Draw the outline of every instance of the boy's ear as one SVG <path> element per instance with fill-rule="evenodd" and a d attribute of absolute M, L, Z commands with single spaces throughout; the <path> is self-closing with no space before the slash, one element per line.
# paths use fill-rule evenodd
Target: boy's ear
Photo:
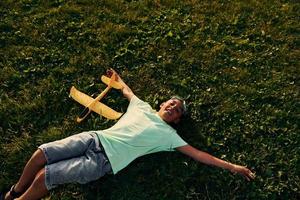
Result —
<path fill-rule="evenodd" d="M 163 106 L 165 103 L 166 102 L 160 104 L 160 108 L 163 107 Z"/>

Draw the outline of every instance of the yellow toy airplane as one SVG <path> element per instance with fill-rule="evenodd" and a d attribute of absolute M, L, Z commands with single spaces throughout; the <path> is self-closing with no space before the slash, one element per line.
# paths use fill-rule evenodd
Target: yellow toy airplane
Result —
<path fill-rule="evenodd" d="M 75 100 L 84 106 L 85 106 L 85 108 L 82 113 L 81 113 L 77 119 L 78 124 L 79 123 L 85 119 L 91 111 L 93 111 L 103 116 L 108 119 L 116 119 L 120 118 L 123 113 L 116 112 L 116 111 L 107 106 L 100 102 L 100 101 L 107 93 L 111 88 L 120 89 L 124 88 L 123 87 L 120 83 L 115 80 L 117 74 L 113 73 L 111 77 L 111 78 L 104 76 L 101 77 L 102 82 L 106 84 L 107 86 L 105 90 L 98 95 L 95 99 L 77 90 L 73 85 L 70 91 L 70 96 Z"/>

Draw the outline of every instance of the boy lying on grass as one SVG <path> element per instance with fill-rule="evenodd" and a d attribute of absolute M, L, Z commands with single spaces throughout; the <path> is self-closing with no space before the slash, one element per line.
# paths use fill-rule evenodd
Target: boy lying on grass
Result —
<path fill-rule="evenodd" d="M 185 101 L 178 97 L 173 97 L 161 105 L 158 112 L 152 109 L 149 104 L 139 99 L 116 73 L 117 80 L 123 85 L 122 93 L 130 102 L 126 112 L 115 125 L 108 129 L 99 131 L 90 131 L 71 136 L 61 140 L 41 145 L 34 153 L 27 163 L 19 180 L 6 194 L 3 198 L 6 200 L 14 199 L 31 200 L 39 199 L 47 195 L 48 191 L 61 184 L 76 182 L 83 184 L 98 179 L 106 174 L 117 173 L 135 159 L 144 155 L 156 152 L 177 150 L 199 162 L 223 168 L 242 175 L 248 180 L 253 179 L 254 175 L 250 170 L 243 166 L 237 165 L 217 158 L 207 153 L 201 151 L 193 147 L 185 142 L 170 125 L 170 124 L 179 122 L 181 117 L 185 115 L 186 111 L 186 106 Z"/>

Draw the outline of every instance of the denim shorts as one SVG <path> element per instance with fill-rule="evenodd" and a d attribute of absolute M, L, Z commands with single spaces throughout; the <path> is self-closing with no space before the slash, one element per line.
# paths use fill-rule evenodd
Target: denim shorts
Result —
<path fill-rule="evenodd" d="M 64 139 L 44 144 L 39 147 L 43 152 L 46 158 L 47 162 L 45 169 L 45 184 L 48 190 L 56 187 L 57 185 L 67 183 L 74 183 L 76 182 L 82 184 L 90 182 L 98 179 L 106 174 L 110 174 L 112 171 L 111 166 L 102 146 L 99 142 L 97 135 L 93 132 L 85 132 L 68 137 Z"/>

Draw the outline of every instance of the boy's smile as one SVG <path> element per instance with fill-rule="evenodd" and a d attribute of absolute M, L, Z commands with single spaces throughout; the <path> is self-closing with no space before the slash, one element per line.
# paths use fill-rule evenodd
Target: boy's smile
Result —
<path fill-rule="evenodd" d="M 158 113 L 161 118 L 168 123 L 177 123 L 179 122 L 181 117 L 183 113 L 183 106 L 181 101 L 177 99 L 171 99 L 161 104 L 160 109 Z"/>

